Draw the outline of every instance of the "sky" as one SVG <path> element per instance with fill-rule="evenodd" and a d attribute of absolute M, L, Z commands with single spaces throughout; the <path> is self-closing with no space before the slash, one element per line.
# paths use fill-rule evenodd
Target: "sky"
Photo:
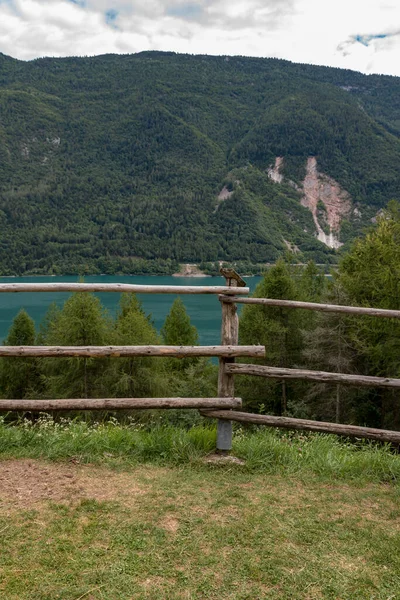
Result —
<path fill-rule="evenodd" d="M 111 53 L 127 54 L 150 50 L 174 51 L 180 53 L 220 55 L 239 55 L 282 58 L 297 62 L 347 68 L 367 73 L 380 73 L 400 76 L 400 0 L 67 0 L 0 0 L 0 52 L 18 59 L 27 60 L 45 56 L 89 56 Z"/>

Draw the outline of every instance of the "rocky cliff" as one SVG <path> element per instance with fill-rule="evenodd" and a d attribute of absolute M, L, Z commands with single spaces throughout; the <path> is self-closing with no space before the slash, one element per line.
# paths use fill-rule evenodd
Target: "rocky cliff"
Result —
<path fill-rule="evenodd" d="M 316 157 L 309 157 L 307 161 L 306 174 L 303 184 L 303 195 L 301 203 L 311 211 L 316 228 L 319 240 L 331 248 L 338 248 L 342 245 L 339 239 L 340 228 L 342 219 L 348 215 L 351 209 L 351 198 L 347 191 L 342 189 L 340 185 L 332 178 L 318 171 L 317 162 Z"/>
<path fill-rule="evenodd" d="M 319 171 L 316 157 L 308 157 L 306 167 L 306 175 L 300 187 L 290 181 L 289 183 L 302 193 L 301 204 L 310 210 L 312 214 L 318 240 L 331 248 L 337 249 L 342 245 L 339 239 L 340 229 L 342 220 L 350 214 L 352 204 L 350 194 L 339 185 L 334 179 Z M 282 172 L 284 161 L 284 157 L 277 157 L 274 165 L 269 167 L 268 175 L 271 180 L 277 183 L 282 183 L 284 179 Z"/>

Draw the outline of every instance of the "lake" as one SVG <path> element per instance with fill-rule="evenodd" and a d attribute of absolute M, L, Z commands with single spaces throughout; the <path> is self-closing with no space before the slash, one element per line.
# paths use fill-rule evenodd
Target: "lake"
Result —
<path fill-rule="evenodd" d="M 0 293 L 0 343 L 6 337 L 13 320 L 21 308 L 25 309 L 38 326 L 47 312 L 49 305 L 54 302 L 61 307 L 70 294 L 63 292 L 38 292 L 34 293 Z M 200 344 L 205 345 L 220 344 L 221 308 L 217 295 L 182 295 L 182 299 L 186 307 L 192 323 L 199 330 Z M 226 285 L 223 277 L 203 277 L 189 278 L 165 276 L 119 276 L 85 276 L 85 283 L 122 283 L 156 285 L 201 285 L 205 286 Z M 159 332 L 176 296 L 172 294 L 140 294 L 139 297 L 147 314 L 151 314 L 156 327 Z M 0 278 L 1 283 L 37 283 L 76 282 L 80 280 L 78 276 L 60 276 L 58 277 L 4 277 Z M 106 309 L 114 316 L 117 312 L 120 294 L 116 293 L 98 293 L 97 295 Z M 246 277 L 245 281 L 252 291 L 262 277 Z"/>

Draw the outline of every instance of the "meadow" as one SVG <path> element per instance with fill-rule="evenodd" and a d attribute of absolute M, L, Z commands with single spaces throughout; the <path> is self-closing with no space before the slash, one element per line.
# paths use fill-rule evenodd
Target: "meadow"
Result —
<path fill-rule="evenodd" d="M 0 423 L 0 533 L 1 537 L 0 596 L 6 600 L 65 600 L 192 599 L 196 598 L 225 599 L 394 599 L 400 597 L 400 458 L 392 447 L 360 441 L 350 441 L 326 435 L 285 433 L 257 428 L 235 430 L 233 455 L 243 460 L 243 464 L 207 462 L 215 447 L 216 428 L 205 423 L 185 430 L 157 422 L 157 415 L 151 424 L 119 423 L 114 418 L 102 424 L 63 420 L 56 422 L 44 415 L 36 422 Z"/>

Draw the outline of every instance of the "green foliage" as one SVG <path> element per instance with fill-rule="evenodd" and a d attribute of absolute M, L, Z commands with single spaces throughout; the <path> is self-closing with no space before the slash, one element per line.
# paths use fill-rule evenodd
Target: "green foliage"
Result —
<path fill-rule="evenodd" d="M 13 358 L 0 359 L 0 379 L 3 397 L 11 398 L 38 397 L 51 398 L 112 397 L 167 397 L 171 396 L 196 397 L 216 397 L 217 369 L 208 360 L 200 358 L 176 359 L 162 359 L 154 357 L 68 358 Z M 119 311 L 115 319 L 111 319 L 102 306 L 98 298 L 89 293 L 79 293 L 71 295 L 60 310 L 56 305 L 51 305 L 36 340 L 33 320 L 22 310 L 15 319 L 5 343 L 9 345 L 46 345 L 79 346 L 135 345 L 143 346 L 160 344 L 160 339 L 150 317 L 146 315 L 135 294 L 122 294 Z M 197 330 L 191 324 L 183 304 L 179 298 L 174 304 L 163 328 L 166 343 L 174 345 L 195 345 L 198 340 Z M 197 411 L 172 411 L 167 415 L 161 412 L 160 417 L 166 422 L 183 423 L 189 426 L 201 420 Z M 146 423 L 147 415 L 135 413 L 136 418 Z M 151 421 L 156 412 L 148 414 Z"/>
<path fill-rule="evenodd" d="M 211 364 L 210 360 L 205 358 L 188 357 L 181 359 L 164 359 L 166 370 L 169 374 L 169 384 L 174 396 L 183 397 L 217 397 L 217 367 Z M 178 297 L 173 303 L 161 330 L 163 341 L 166 345 L 187 346 L 198 345 L 198 332 L 195 326 L 191 325 L 190 318 L 180 297 Z M 197 411 L 172 410 L 164 417 L 164 421 L 187 426 L 198 424 L 202 420 Z"/>
<path fill-rule="evenodd" d="M 326 286 L 326 279 L 324 274 L 316 265 L 313 261 L 310 261 L 301 271 L 300 277 L 298 281 L 299 299 L 306 302 L 320 302 Z"/>
<path fill-rule="evenodd" d="M 42 339 L 44 345 L 86 346 L 90 345 L 99 346 L 109 344 L 110 334 L 110 321 L 100 303 L 99 299 L 91 294 L 85 293 L 78 293 L 72 295 L 65 303 L 61 311 L 51 310 Z M 102 397 L 103 390 L 101 380 L 108 359 L 102 359 L 74 357 L 66 358 L 52 358 L 42 359 L 42 367 L 44 372 L 46 385 L 46 393 L 49 397 L 58 398 L 62 397 L 69 398 Z"/>
<path fill-rule="evenodd" d="M 361 317 L 330 313 L 320 313 L 311 329 L 306 333 L 303 363 L 308 368 L 385 377 L 399 377 L 400 327 L 396 319 Z M 387 211 L 383 212 L 376 227 L 354 243 L 352 249 L 343 258 L 323 299 L 327 303 L 381 308 L 399 310 L 400 274 L 400 221 L 398 204 L 390 203 Z M 399 393 L 394 390 L 352 387 L 340 385 L 311 384 L 296 405 L 296 416 L 396 429 L 400 427 Z"/>
<path fill-rule="evenodd" d="M 351 296 L 354 302 L 361 306 L 374 306 L 400 310 L 400 219 L 396 205 L 391 205 L 390 209 L 384 212 L 378 223 L 378 227 L 367 234 L 364 239 L 360 239 L 355 242 L 351 251 L 343 259 L 340 264 L 339 271 L 340 281 Z"/>
<path fill-rule="evenodd" d="M 245 344 L 261 344 L 266 346 L 266 354 L 264 359 L 257 359 L 257 363 L 274 366 L 288 367 L 298 360 L 302 339 L 300 324 L 293 310 L 263 305 L 246 305 L 242 311 L 240 323 L 240 343 Z M 247 405 L 253 408 L 261 408 L 268 413 L 285 414 L 288 408 L 288 399 L 292 396 L 293 387 L 292 383 L 279 382 L 262 378 L 245 378 L 243 385 L 243 396 Z M 260 298 L 272 298 L 294 300 L 298 298 L 298 292 L 294 278 L 290 274 L 289 266 L 281 258 L 265 275 L 263 279 L 257 286 L 253 296 Z"/>
<path fill-rule="evenodd" d="M 26 357 L 2 357 L 0 365 L 0 378 L 1 394 L 3 398 L 19 399 L 26 398 L 32 395 L 34 396 L 40 386 L 39 380 L 38 363 L 37 359 Z M 4 345 L 9 346 L 30 346 L 35 345 L 35 326 L 33 321 L 23 308 L 15 318 L 9 332 L 7 337 L 4 341 Z"/>
<path fill-rule="evenodd" d="M 246 344 L 260 343 L 266 347 L 265 358 L 250 362 L 279 367 L 298 367 L 301 362 L 306 338 L 316 327 L 317 314 L 311 311 L 287 309 L 263 305 L 246 305 L 241 314 L 240 325 L 240 342 Z M 268 270 L 254 292 L 254 297 L 276 298 L 286 300 L 298 300 L 312 302 L 320 302 L 326 285 L 325 276 L 312 261 L 305 266 L 295 265 L 280 259 L 272 268 Z M 243 377 L 238 382 L 240 393 L 249 407 L 261 412 L 280 414 L 290 414 L 294 416 L 305 417 L 303 401 L 307 387 L 304 382 L 284 381 L 254 377 Z M 292 258 L 289 254 L 288 261 Z"/>
<path fill-rule="evenodd" d="M 355 373 L 356 352 L 351 339 L 350 330 L 351 319 L 347 314 L 339 313 L 318 312 L 314 321 L 313 328 L 305 332 L 305 346 L 303 353 L 305 367 L 311 369 L 342 373 Z M 357 422 L 357 412 L 360 402 L 360 393 L 356 388 L 339 384 L 331 385 L 320 383 L 314 383 L 307 386 L 306 390 L 296 407 L 296 416 L 324 421 L 349 422 Z M 337 277 L 330 283 L 322 299 L 329 304 L 347 305 L 351 303 Z"/>
<path fill-rule="evenodd" d="M 263 305 L 247 305 L 240 313 L 240 342 L 244 344 L 263 344 L 266 348 L 266 357 L 252 362 L 285 368 L 298 367 L 399 378 L 400 325 L 394 320 L 295 310 Z M 0 373 L 3 396 L 12 398 L 35 397 L 147 397 L 160 396 L 211 397 L 216 395 L 217 368 L 205 359 L 118 358 L 107 359 L 61 358 L 40 360 L 16 358 L 2 359 Z M 324 275 L 311 260 L 306 266 L 293 262 L 297 257 L 288 253 L 266 272 L 254 295 L 260 297 L 368 306 L 400 310 L 400 207 L 393 201 L 379 219 L 376 227 L 354 243 L 352 249 L 343 259 L 328 286 Z M 301 382 L 246 377 L 237 379 L 237 392 L 250 410 L 273 413 L 396 429 L 400 427 L 399 393 L 391 390 L 308 384 Z M 145 314 L 135 295 L 122 295 L 118 317 L 113 321 L 108 317 L 97 298 L 86 293 L 70 296 L 62 309 L 51 307 L 37 338 L 38 343 L 44 345 L 151 345 L 160 343 L 160 339 L 149 316 Z M 198 339 L 197 331 L 191 324 L 183 302 L 178 298 L 173 304 L 161 331 L 164 344 L 195 345 Z M 34 322 L 22 310 L 10 330 L 6 343 L 10 345 L 35 344 Z M 165 420 L 190 426 L 199 421 L 198 413 L 172 411 Z M 165 418 L 156 413 L 149 416 L 150 421 Z"/>
<path fill-rule="evenodd" d="M 110 360 L 110 365 L 105 377 L 111 397 L 145 397 L 168 396 L 168 388 L 165 367 L 161 360 L 153 357 L 118 357 Z M 113 344 L 118 345 L 158 345 L 160 341 L 156 331 L 150 319 L 144 312 L 135 294 L 124 294 L 121 296 L 120 309 L 113 330 Z"/>
<path fill-rule="evenodd" d="M 190 318 L 180 297 L 178 297 L 172 305 L 171 309 L 164 322 L 161 332 L 164 344 L 169 345 L 182 346 L 186 345 L 191 346 L 198 344 L 198 333 L 196 327 L 191 325 Z M 187 358 L 183 359 L 167 359 L 167 369 L 171 369 L 174 371 L 185 371 L 189 366 L 194 365 L 198 362 L 198 358 Z"/>
<path fill-rule="evenodd" d="M 197 345 L 198 341 L 198 333 L 196 327 L 191 325 L 190 318 L 180 297 L 178 297 L 174 302 L 161 330 L 163 340 L 166 345 L 174 345 L 178 346 L 183 345 Z"/>
<path fill-rule="evenodd" d="M 367 234 L 365 238 L 355 242 L 352 249 L 343 259 L 339 267 L 338 278 L 352 304 L 398 310 L 400 309 L 400 227 L 399 208 L 397 204 L 392 204 L 379 220 L 376 228 Z M 357 356 L 356 365 L 359 372 L 377 376 L 400 377 L 399 357 L 400 347 L 400 324 L 394 319 L 370 318 L 352 318 L 349 328 L 349 336 Z M 395 391 L 377 390 L 365 392 L 363 400 L 359 405 L 357 421 L 363 420 L 368 423 L 391 428 L 400 426 L 399 394 Z"/>
<path fill-rule="evenodd" d="M 308 156 L 316 156 L 321 170 L 344 185 L 363 214 L 359 220 L 350 216 L 342 236 L 348 242 L 389 199 L 400 195 L 400 130 L 399 79 L 394 77 L 366 76 L 348 71 L 288 63 L 274 59 L 231 58 L 181 55 L 170 53 L 146 52 L 134 55 L 44 59 L 24 63 L 2 56 L 0 102 L 0 225 L 2 230 L 0 272 L 5 275 L 28 273 L 60 274 L 79 273 L 172 273 L 178 270 L 178 262 L 205 262 L 245 260 L 252 263 L 273 262 L 285 251 L 285 240 L 298 246 L 306 259 L 326 263 L 335 262 L 337 256 L 316 239 L 311 213 L 300 204 L 301 194 L 289 181 L 300 182 Z M 277 156 L 284 156 L 286 181 L 279 186 L 268 179 L 267 170 Z M 232 194 L 223 201 L 217 197 L 225 184 Z"/>
<path fill-rule="evenodd" d="M 35 326 L 33 320 L 29 316 L 24 309 L 21 309 L 17 316 L 15 318 L 4 343 L 4 345 L 15 346 L 27 346 L 35 344 Z"/>

